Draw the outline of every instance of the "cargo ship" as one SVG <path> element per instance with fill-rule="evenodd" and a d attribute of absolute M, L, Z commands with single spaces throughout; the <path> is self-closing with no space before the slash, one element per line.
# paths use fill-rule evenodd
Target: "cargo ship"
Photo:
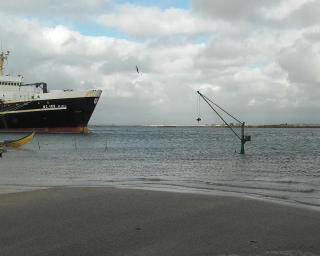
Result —
<path fill-rule="evenodd" d="M 72 90 L 70 89 L 49 91 L 46 83 L 42 82 L 31 83 L 25 84 L 21 75 L 14 76 L 4 75 L 4 65 L 8 58 L 10 51 L 0 53 L 0 132 L 27 132 L 31 131 L 47 133 L 85 133 L 89 132 L 87 125 L 98 102 L 102 92 L 101 90 Z"/>

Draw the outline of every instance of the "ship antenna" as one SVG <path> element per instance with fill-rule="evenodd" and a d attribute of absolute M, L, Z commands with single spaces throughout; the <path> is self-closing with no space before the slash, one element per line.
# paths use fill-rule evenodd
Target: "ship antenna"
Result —
<path fill-rule="evenodd" d="M 4 67 L 4 62 L 8 59 L 8 55 L 11 53 L 8 51 L 5 53 L 1 52 L 0 55 L 0 73 L 1 77 L 3 75 Z"/>

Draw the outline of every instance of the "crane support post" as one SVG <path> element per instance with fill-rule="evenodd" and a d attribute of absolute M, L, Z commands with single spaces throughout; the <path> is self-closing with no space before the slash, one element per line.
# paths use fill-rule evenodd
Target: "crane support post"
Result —
<path fill-rule="evenodd" d="M 245 152 L 244 145 L 246 141 L 245 139 L 244 132 L 245 122 L 243 122 L 241 126 L 241 147 L 240 154 L 244 154 Z"/>

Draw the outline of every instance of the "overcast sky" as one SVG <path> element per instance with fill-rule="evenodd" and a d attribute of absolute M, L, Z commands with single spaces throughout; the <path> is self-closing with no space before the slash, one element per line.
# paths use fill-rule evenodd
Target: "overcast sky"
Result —
<path fill-rule="evenodd" d="M 90 0 L 30 0 L 26 1 L 14 0 L 0 0 L 0 39 L 2 43 L 2 50 L 10 50 L 11 54 L 6 70 L 9 74 L 23 74 L 26 82 L 44 81 L 48 83 L 49 89 L 62 89 L 66 88 L 81 89 L 102 89 L 103 93 L 90 124 L 166 124 L 193 125 L 197 116 L 197 89 L 243 120 L 250 124 L 291 123 L 320 123 L 320 1 L 310 0 L 220 0 L 161 1 Z M 201 116 L 204 124 L 220 122 L 212 111 L 202 101 L 201 106 Z M 140 74 L 136 73 L 136 64 L 139 68 Z"/>

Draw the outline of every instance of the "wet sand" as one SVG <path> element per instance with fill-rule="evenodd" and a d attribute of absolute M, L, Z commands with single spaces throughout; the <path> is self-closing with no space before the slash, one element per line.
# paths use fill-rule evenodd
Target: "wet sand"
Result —
<path fill-rule="evenodd" d="M 51 189 L 0 195 L 0 255 L 141 255 L 159 255 L 164 256 L 179 255 L 320 255 L 320 212 L 316 211 L 243 198 L 162 192 L 124 189 L 104 188 L 56 188 Z"/>

